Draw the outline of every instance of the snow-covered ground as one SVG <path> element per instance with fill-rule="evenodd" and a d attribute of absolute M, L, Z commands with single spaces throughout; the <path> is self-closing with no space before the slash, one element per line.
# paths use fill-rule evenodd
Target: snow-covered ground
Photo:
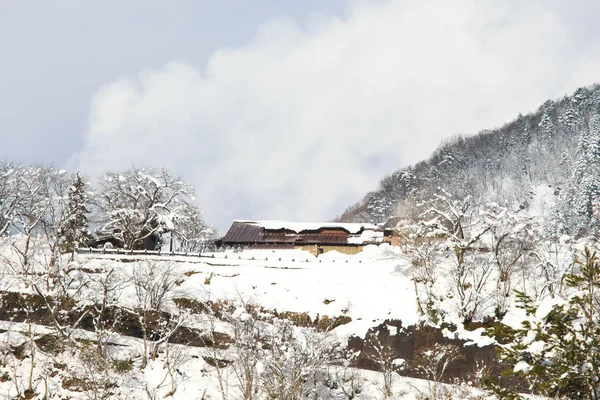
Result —
<path fill-rule="evenodd" d="M 373 246 L 356 255 L 348 256 L 332 251 L 316 257 L 305 251 L 282 251 L 260 250 L 208 254 L 203 257 L 182 257 L 78 254 L 66 269 L 70 282 L 87 282 L 112 271 L 121 283 L 118 305 L 130 309 L 136 308 L 136 291 L 131 280 L 135 270 L 151 262 L 160 269 L 169 268 L 178 278 L 161 309 L 175 313 L 175 304 L 170 300 L 177 298 L 195 299 L 201 302 L 225 300 L 236 307 L 246 304 L 254 304 L 267 310 L 307 313 L 311 318 L 348 316 L 351 321 L 334 329 L 330 334 L 342 340 L 352 335 L 364 337 L 368 330 L 390 319 L 401 320 L 404 327 L 419 322 L 414 282 L 411 278 L 411 263 L 398 249 L 385 245 Z M 139 355 L 143 348 L 141 339 L 114 335 L 110 339 L 112 356 L 116 360 L 133 360 L 134 366 L 130 371 L 111 375 L 110 398 L 161 398 L 173 389 L 167 377 L 168 365 L 164 351 L 143 370 L 139 368 Z M 171 345 L 174 353 L 178 347 L 184 349 L 174 375 L 176 390 L 173 399 L 223 399 L 216 370 L 203 357 L 227 358 L 227 350 Z M 90 389 L 79 392 L 68 391 L 58 384 L 62 376 L 84 374 L 78 357 L 66 352 L 51 356 L 39 350 L 33 372 L 36 394 L 47 393 L 50 399 L 68 395 L 77 398 L 89 397 Z M 5 354 L 0 362 L 0 399 L 12 398 L 25 387 L 31 371 L 29 357 L 19 359 Z M 31 341 L 55 329 L 51 327 L 3 322 L 0 328 L 0 352 Z M 33 293 L 32 285 L 21 278 L 19 268 L 6 268 L 11 263 L 18 266 L 18 256 L 6 242 L 0 245 L 2 255 L 1 290 Z M 397 399 L 420 399 L 432 394 L 434 382 L 394 376 L 394 392 Z M 383 374 L 360 370 L 362 388 L 356 399 L 382 399 Z M 190 315 L 183 324 L 206 332 L 210 328 L 231 335 L 232 326 L 222 321 Z M 93 304 L 100 301 L 98 287 L 93 284 L 77 285 L 77 295 L 81 304 Z M 484 345 L 493 342 L 480 330 L 468 333 L 460 325 L 457 332 L 446 334 Z M 462 385 L 451 388 L 456 398 L 484 398 L 480 390 Z M 235 373 L 226 367 L 220 373 L 231 385 L 229 398 L 235 398 Z M 97 340 L 95 333 L 76 329 L 70 334 L 77 339 Z M 440 266 L 441 283 L 450 282 L 450 266 Z M 328 391 L 319 398 L 343 399 L 334 391 Z M 51 365 L 67 365 L 57 374 Z M 448 318 L 452 319 L 452 308 L 448 306 Z M 44 252 L 38 252 L 37 259 L 44 259 Z"/>
<path fill-rule="evenodd" d="M 175 266 L 178 273 L 184 275 L 184 282 L 174 290 L 174 296 L 201 300 L 227 300 L 237 304 L 246 303 L 259 305 L 267 309 L 282 312 L 306 313 L 313 319 L 327 315 L 328 317 L 349 316 L 352 321 L 335 329 L 335 334 L 342 338 L 354 335 L 363 338 L 368 330 L 388 320 L 401 320 L 404 327 L 420 322 L 409 258 L 398 248 L 383 244 L 378 246 L 370 245 L 357 255 L 347 255 L 334 251 L 328 252 L 317 257 L 308 252 L 300 250 L 248 250 L 241 252 L 223 252 L 203 254 L 203 257 L 165 257 L 153 256 L 146 259 L 162 260 Z M 78 254 L 79 261 L 90 269 L 105 268 L 116 260 L 133 258 L 127 255 L 96 255 Z M 492 343 L 489 338 L 481 335 L 482 331 L 465 332 L 451 305 L 448 303 L 447 320 L 459 325 L 458 331 L 452 335 L 484 345 Z M 440 266 L 440 292 L 449 291 L 451 267 L 449 262 Z M 122 270 L 134 268 L 137 263 L 123 263 Z M 210 276 L 210 284 L 204 283 Z"/>
<path fill-rule="evenodd" d="M 413 324 L 418 321 L 413 287 L 408 270 L 409 262 L 392 256 L 388 246 L 368 246 L 363 252 L 351 257 L 335 252 L 324 253 L 317 258 L 305 251 L 280 251 L 256 250 L 239 253 L 216 253 L 214 259 L 200 262 L 183 262 L 177 266 L 184 273 L 192 274 L 177 290 L 183 297 L 224 299 L 254 303 L 277 311 L 307 312 L 312 318 L 327 315 L 331 317 L 345 315 L 351 317 L 353 322 L 335 329 L 338 334 L 363 336 L 368 329 L 388 319 L 400 319 L 407 324 Z M 212 275 L 209 285 L 204 284 L 205 279 Z"/>

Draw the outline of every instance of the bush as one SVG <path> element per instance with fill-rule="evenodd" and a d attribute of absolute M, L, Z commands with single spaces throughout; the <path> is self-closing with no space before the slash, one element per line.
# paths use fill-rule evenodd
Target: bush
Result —
<path fill-rule="evenodd" d="M 123 373 L 130 371 L 133 369 L 133 361 L 132 359 L 129 359 L 125 360 L 114 360 L 112 366 L 114 371 L 118 372 Z"/>

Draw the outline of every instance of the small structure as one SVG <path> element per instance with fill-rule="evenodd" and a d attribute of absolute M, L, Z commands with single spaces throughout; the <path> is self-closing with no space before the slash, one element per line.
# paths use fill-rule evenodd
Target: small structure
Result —
<path fill-rule="evenodd" d="M 395 216 L 390 218 L 380 227 L 383 229 L 385 238 L 384 240 L 394 246 L 399 246 L 401 243 L 401 239 L 398 234 L 398 227 L 402 222 L 402 218 Z"/>
<path fill-rule="evenodd" d="M 375 225 L 363 223 L 332 223 L 328 222 L 308 223 L 303 223 L 279 221 L 234 221 L 232 225 L 224 237 L 220 239 L 218 245 L 227 248 L 270 249 L 299 249 L 308 251 L 315 255 L 334 250 L 346 254 L 357 254 L 367 245 L 384 243 L 384 230 Z"/>

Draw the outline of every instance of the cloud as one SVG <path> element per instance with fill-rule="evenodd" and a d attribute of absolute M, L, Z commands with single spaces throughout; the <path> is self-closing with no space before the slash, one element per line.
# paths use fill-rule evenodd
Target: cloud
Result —
<path fill-rule="evenodd" d="M 225 228 L 232 218 L 314 220 L 330 219 L 372 189 L 383 175 L 428 156 L 443 138 L 460 133 L 473 133 L 505 123 L 521 112 L 532 111 L 546 99 L 560 96 L 580 85 L 591 84 L 600 63 L 593 39 L 580 45 L 580 33 L 590 36 L 590 31 L 570 29 L 579 19 L 562 17 L 559 3 L 507 1 L 450 1 L 415 1 L 351 2 L 344 17 L 299 22 L 289 18 L 272 19 L 264 23 L 247 46 L 217 50 L 205 65 L 199 67 L 184 60 L 173 60 L 160 69 L 144 70 L 136 77 L 124 78 L 101 87 L 93 98 L 83 146 L 70 162 L 90 174 L 148 164 L 167 167 L 194 184 L 208 220 Z M 590 26 L 598 19 L 587 17 Z"/>

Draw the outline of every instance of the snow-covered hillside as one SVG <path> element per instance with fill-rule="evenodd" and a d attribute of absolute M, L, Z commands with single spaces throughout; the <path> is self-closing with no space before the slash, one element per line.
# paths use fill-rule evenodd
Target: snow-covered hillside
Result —
<path fill-rule="evenodd" d="M 246 337 L 238 329 L 259 329 L 264 349 L 260 359 L 255 360 L 255 398 L 268 398 L 268 391 L 261 386 L 270 366 L 279 363 L 270 348 L 288 327 L 294 334 L 280 345 L 286 347 L 283 366 L 300 353 L 305 357 L 317 357 L 301 372 L 314 379 L 325 371 L 331 375 L 310 387 L 311 398 L 330 398 L 383 399 L 386 379 L 391 379 L 390 394 L 402 399 L 426 398 L 433 391 L 449 391 L 463 398 L 479 398 L 484 393 L 473 387 L 477 381 L 449 387 L 430 381 L 401 377 L 390 369 L 388 374 L 350 368 L 346 351 L 334 354 L 330 350 L 345 347 L 346 339 L 353 335 L 364 338 L 368 330 L 388 320 L 401 320 L 404 327 L 419 322 L 410 262 L 401 252 L 386 245 L 369 247 L 354 257 L 332 252 L 316 257 L 304 251 L 251 251 L 204 254 L 200 257 L 183 257 L 76 254 L 74 261 L 64 255 L 55 266 L 48 265 L 46 251 L 36 243 L 26 266 L 17 250 L 23 243 L 17 237 L 2 240 L 1 284 L 3 316 L 13 315 L 0 323 L 0 398 L 31 395 L 35 398 L 161 398 L 168 394 L 179 399 L 225 399 L 245 398 L 240 393 L 239 346 L 234 343 Z M 485 345 L 493 342 L 480 331 L 469 332 L 459 329 L 455 334 Z M 332 329 L 314 324 L 292 327 L 289 321 L 305 318 L 310 322 L 339 319 Z M 139 327 L 148 324 L 148 337 L 145 345 Z M 394 370 L 400 371 L 405 360 L 393 359 Z M 102 311 L 121 309 L 103 320 Z M 20 293 L 25 300 L 15 300 L 9 293 Z M 390 336 L 398 335 L 397 328 L 389 326 Z M 106 360 L 98 359 L 98 351 L 105 352 Z M 143 354 L 150 354 L 145 367 Z M 448 316 L 454 313 L 449 305 Z M 157 309 L 168 314 L 156 314 Z"/>
<path fill-rule="evenodd" d="M 377 189 L 365 195 L 362 201 L 347 209 L 338 220 L 346 222 L 385 222 L 389 217 L 402 216 L 406 211 L 408 202 L 428 202 L 434 193 L 445 191 L 456 198 L 471 198 L 471 209 L 478 209 L 491 201 L 515 211 L 522 210 L 544 216 L 544 229 L 548 235 L 559 236 L 565 234 L 575 237 L 595 234 L 600 226 L 598 199 L 600 195 L 600 117 L 598 113 L 600 105 L 600 84 L 576 89 L 572 95 L 556 100 L 547 100 L 533 113 L 517 116 L 510 122 L 499 128 L 483 130 L 477 134 L 466 136 L 456 136 L 443 142 L 428 159 L 403 168 L 383 178 Z M 542 204 L 535 200 L 542 194 L 546 201 Z"/>

